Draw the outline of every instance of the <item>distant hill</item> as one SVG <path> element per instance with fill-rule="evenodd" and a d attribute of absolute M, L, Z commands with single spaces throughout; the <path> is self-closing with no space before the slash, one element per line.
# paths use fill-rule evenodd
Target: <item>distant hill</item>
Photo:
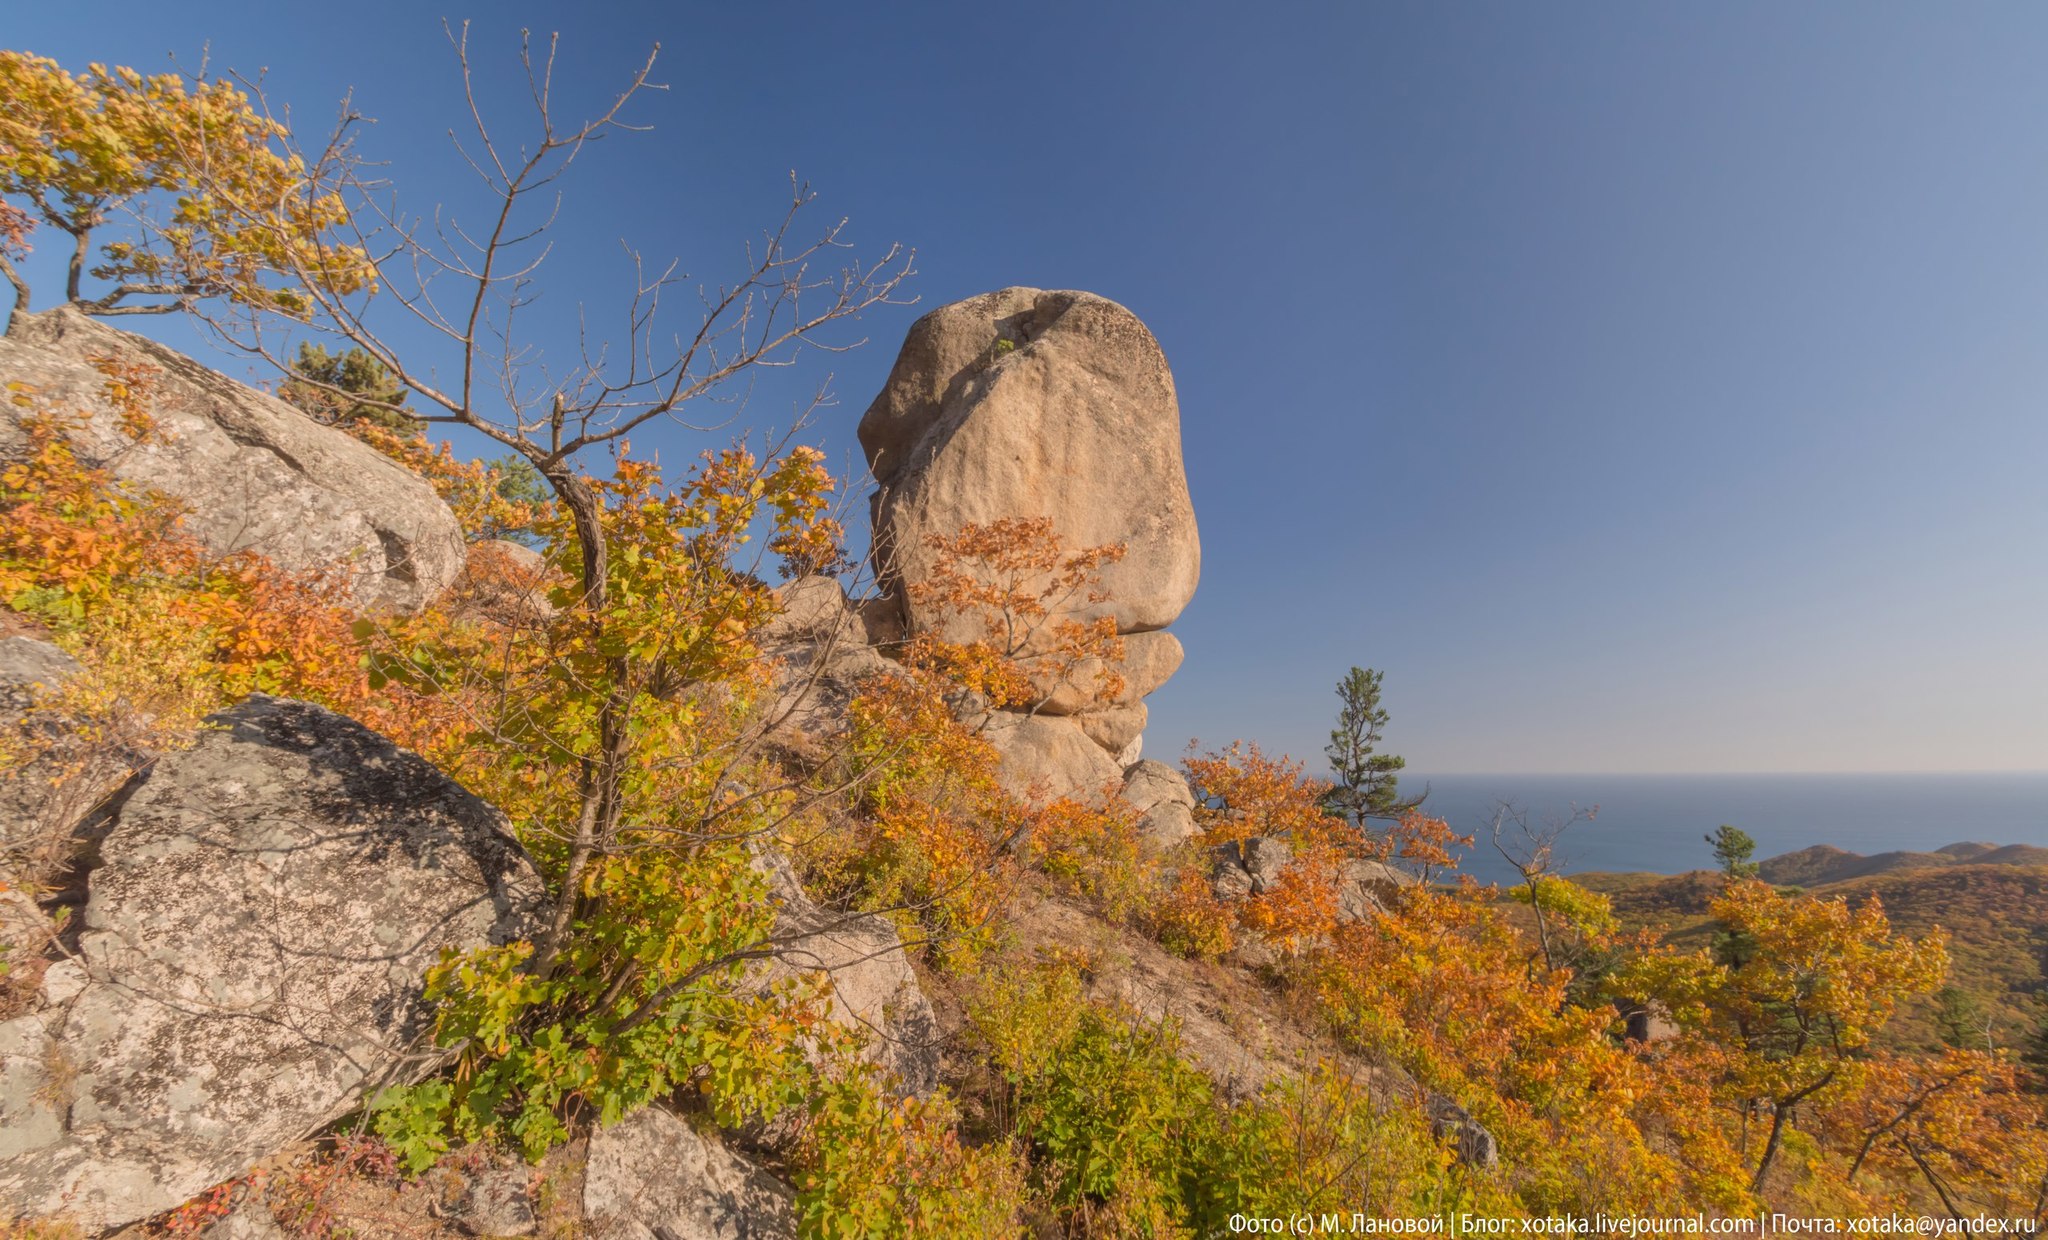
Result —
<path fill-rule="evenodd" d="M 1951 983 L 1971 994 L 1994 1020 L 1993 1037 L 2000 1046 L 2018 1045 L 2043 1019 L 2037 996 L 2048 984 L 2048 848 L 1961 842 L 1932 852 L 1890 852 L 1867 857 L 1829 846 L 1817 846 L 1763 861 L 1760 876 L 1779 887 L 1799 888 L 1825 898 L 1846 897 L 1856 904 L 1875 896 L 1896 928 L 1919 937 L 1939 927 L 1950 937 Z M 1625 927 L 1655 927 L 1674 946 L 1693 949 L 1707 946 L 1716 931 L 1707 912 L 1722 883 L 1718 872 L 1695 871 L 1684 874 L 1590 873 L 1572 876 L 1582 885 L 1610 896 Z M 1892 1029 L 1893 1040 L 1903 1045 L 1930 1046 L 1939 1041 L 1931 1001 L 1902 1010 Z"/>
<path fill-rule="evenodd" d="M 1931 852 L 1895 851 L 1866 856 L 1823 844 L 1764 860 L 1760 867 L 1760 877 L 1776 885 L 1816 886 L 1905 870 L 1937 868 L 1968 864 L 2034 866 L 2048 865 L 2048 849 L 2026 845 L 2001 846 L 1975 842 L 1959 842 Z"/>

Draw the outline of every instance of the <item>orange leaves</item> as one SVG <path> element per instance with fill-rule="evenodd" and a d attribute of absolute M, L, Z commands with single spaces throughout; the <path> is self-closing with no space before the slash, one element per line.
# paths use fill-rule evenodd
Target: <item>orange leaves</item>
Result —
<path fill-rule="evenodd" d="M 1123 559 L 1123 543 L 1066 551 L 1050 518 L 1008 518 L 985 524 L 971 523 L 950 536 L 932 535 L 925 541 L 937 555 L 922 579 L 906 586 L 912 601 L 942 619 L 916 636 L 905 661 L 939 670 L 995 708 L 1030 708 L 1063 691 L 1075 693 L 1085 702 L 1109 702 L 1124 691 L 1124 681 L 1115 666 L 1126 654 L 1112 617 L 1079 620 L 1063 612 L 1075 605 L 1102 601 L 1098 585 L 1101 567 Z"/>
<path fill-rule="evenodd" d="M 1095 584 L 1102 566 L 1120 561 L 1128 550 L 1122 542 L 1066 553 L 1050 517 L 1017 517 L 967 525 L 951 536 L 929 535 L 926 542 L 939 558 L 922 580 L 909 587 L 919 600 L 983 613 L 995 631 L 1007 620 L 1031 623 L 1044 619 L 1070 600 L 1102 601 Z"/>
<path fill-rule="evenodd" d="M 416 748 L 430 749 L 451 730 L 449 706 L 372 693 L 363 670 L 364 646 L 352 633 L 352 616 L 332 603 L 333 583 L 316 574 L 289 575 L 253 553 L 214 558 L 180 528 L 177 506 L 163 496 L 124 489 L 103 467 L 79 460 L 65 432 L 65 416 L 40 411 L 22 421 L 30 442 L 29 454 L 0 471 L 0 602 L 35 616 L 63 632 L 78 633 L 89 647 L 158 642 L 167 660 L 197 643 L 207 684 L 192 691 L 218 705 L 256 690 L 306 698 L 342 710 Z M 139 439 L 153 432 L 147 413 L 148 374 L 134 371 L 109 374 L 109 395 L 121 405 L 125 429 Z M 36 408 L 34 393 L 18 389 L 11 394 L 25 407 Z M 429 614 L 407 622 L 416 627 L 441 623 Z"/>
<path fill-rule="evenodd" d="M 1916 1204 L 1903 1188 L 1918 1180 L 1987 1215 L 2022 1216 L 2035 1210 L 2039 1186 L 2048 1175 L 2048 1128 L 2042 1100 L 2009 1057 L 1992 1052 L 1949 1049 L 1937 1057 L 1877 1053 L 1859 1063 L 1857 1089 L 1819 1111 L 1815 1124 L 1841 1156 L 1830 1172 L 1862 1208 L 1910 1207 Z"/>
<path fill-rule="evenodd" d="M 1283 951 L 1294 951 L 1333 932 L 1337 924 L 1339 871 L 1345 855 L 1332 844 L 1320 844 L 1298 851 L 1272 888 L 1243 902 L 1240 923 Z"/>
<path fill-rule="evenodd" d="M 10 384 L 9 398 L 16 406 L 33 411 L 19 423 L 28 438 L 28 452 L 0 471 L 0 600 L 20 609 L 52 612 L 52 618 L 79 620 L 86 608 L 104 601 L 116 582 L 153 567 L 161 571 L 189 570 L 197 562 L 195 547 L 179 534 L 177 508 L 160 497 L 132 495 L 118 488 L 104 468 L 78 459 L 69 431 L 85 420 L 82 414 L 59 415 L 40 409 L 34 392 L 24 385 Z M 125 424 L 138 439 L 149 428 L 141 416 L 130 417 L 140 377 L 109 379 L 109 390 L 122 404 Z"/>
<path fill-rule="evenodd" d="M 426 480 L 453 512 L 464 531 L 473 537 L 502 537 L 534 531 L 554 516 L 552 502 L 507 497 L 506 467 L 494 463 L 459 460 L 446 440 L 436 445 L 425 438 L 366 421 L 345 424 L 345 430 Z"/>
<path fill-rule="evenodd" d="M 1343 835 L 1355 835 L 1344 821 L 1331 815 L 1321 807 L 1326 784 L 1306 777 L 1301 763 L 1287 757 L 1268 757 L 1257 744 L 1235 741 L 1224 751 L 1185 757 L 1182 767 L 1196 796 L 1197 820 L 1205 832 L 1204 839 L 1211 844 L 1257 837 L 1289 838 L 1299 848 L 1338 840 Z"/>

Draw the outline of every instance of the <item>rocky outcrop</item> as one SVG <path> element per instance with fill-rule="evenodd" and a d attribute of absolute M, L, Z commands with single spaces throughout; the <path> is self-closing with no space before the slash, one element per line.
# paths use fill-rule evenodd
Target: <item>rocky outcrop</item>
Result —
<path fill-rule="evenodd" d="M 889 580 L 920 580 L 932 559 L 923 536 L 1018 515 L 1051 517 L 1066 546 L 1077 548 L 1125 541 L 1129 554 L 1102 574 L 1104 601 L 1075 600 L 1069 613 L 1081 618 L 1112 614 L 1123 633 L 1164 628 L 1193 595 L 1199 571 L 1198 537 L 1182 464 L 1177 399 L 1165 358 L 1152 334 L 1123 306 L 1086 292 L 1010 288 L 941 307 L 914 323 L 886 385 L 860 421 L 859 438 L 879 487 L 876 535 L 885 548 L 884 572 Z M 934 620 L 914 604 L 907 608 L 914 628 Z"/>
<path fill-rule="evenodd" d="M 783 610 L 754 636 L 764 653 L 776 661 L 776 699 L 767 712 L 768 740 L 785 756 L 804 762 L 823 760 L 845 737 L 852 700 L 872 678 L 898 674 L 899 667 L 868 645 L 867 628 L 836 578 L 809 575 L 787 583 L 776 592 Z"/>
<path fill-rule="evenodd" d="M 315 706 L 258 696 L 218 716 L 190 749 L 165 756 L 130 786 L 101 845 L 76 956 L 47 971 L 43 1009 L 0 1025 L 0 1203 L 30 1215 L 59 1212 L 90 1228 L 117 1226 L 173 1206 L 345 1113 L 378 1085 L 414 1078 L 429 1066 L 419 979 L 444 947 L 467 948 L 530 934 L 541 884 L 499 813 L 414 755 L 354 722 Z"/>
<path fill-rule="evenodd" d="M 1264 894 L 1275 886 L 1295 861 L 1291 844 L 1285 837 L 1256 837 L 1218 844 L 1211 849 L 1211 889 L 1220 900 L 1239 900 Z M 1402 889 L 1417 885 L 1416 877 L 1381 861 L 1354 858 L 1343 862 L 1337 876 L 1337 917 L 1340 922 L 1364 921 L 1385 913 Z"/>
<path fill-rule="evenodd" d="M 1219 899 L 1233 900 L 1262 895 L 1274 887 L 1293 860 L 1292 847 L 1287 839 L 1278 837 L 1254 837 L 1217 844 L 1211 851 L 1212 862 L 1211 879 L 1213 891 Z"/>
<path fill-rule="evenodd" d="M 1448 1097 L 1432 1093 L 1427 1098 L 1426 1110 L 1435 1139 L 1448 1145 L 1461 1163 L 1487 1171 L 1497 1170 L 1499 1165 L 1498 1140 L 1464 1108 Z"/>
<path fill-rule="evenodd" d="M 938 1087 L 941 1037 L 933 1008 L 920 987 L 895 925 L 883 916 L 833 911 L 810 900 L 784 859 L 771 854 L 759 858 L 778 906 L 773 932 L 778 950 L 762 978 L 764 982 L 804 972 L 823 971 L 832 983 L 832 1020 L 863 1038 L 866 1058 L 880 1066 L 896 1093 L 924 1097 Z"/>
<path fill-rule="evenodd" d="M 1070 550 L 1122 543 L 1125 557 L 1101 568 L 1099 589 L 1079 591 L 1057 603 L 1055 617 L 1076 620 L 1112 618 L 1127 647 L 1116 669 L 1126 686 L 1108 702 L 1093 700 L 1093 667 L 1039 684 L 1038 716 L 1078 716 L 1069 730 L 1125 762 L 1134 760 L 1146 713 L 1140 699 L 1170 677 L 1182 658 L 1179 641 L 1158 632 L 1178 616 L 1193 594 L 1199 574 L 1199 541 L 1182 463 L 1177 397 L 1163 354 L 1149 330 L 1126 308 L 1087 292 L 1010 288 L 941 307 L 913 324 L 887 383 L 861 420 L 859 436 L 878 487 L 874 515 L 876 569 L 911 632 L 935 630 L 956 641 L 978 638 L 973 622 L 913 598 L 906 587 L 928 579 L 938 556 L 927 539 L 1008 518 L 1049 518 L 1062 546 Z"/>
<path fill-rule="evenodd" d="M 1111 663 L 1109 668 L 1123 684 L 1121 690 L 1108 696 L 1106 703 L 1094 700 L 1086 690 L 1098 683 L 1101 661 L 1086 660 L 1060 681 L 1037 686 L 1048 695 L 1037 709 L 1044 714 L 1065 715 L 1140 704 L 1141 699 L 1163 685 L 1182 664 L 1185 649 L 1171 632 L 1157 631 L 1123 635 L 1124 657 Z"/>
<path fill-rule="evenodd" d="M 1194 797 L 1181 773 L 1164 763 L 1143 759 L 1127 767 L 1119 796 L 1139 813 L 1138 825 L 1143 837 L 1156 849 L 1170 848 L 1197 834 L 1197 825 L 1194 816 Z"/>
<path fill-rule="evenodd" d="M 50 642 L 28 637 L 15 636 L 0 639 L 0 711 L 14 717 L 30 708 L 38 692 L 56 688 L 82 671 L 77 661 Z"/>
<path fill-rule="evenodd" d="M 1379 916 L 1390 908 L 1402 890 L 1418 885 L 1419 880 L 1413 875 L 1380 861 L 1353 859 L 1344 864 L 1339 874 L 1338 915 L 1339 921 L 1360 921 Z"/>
<path fill-rule="evenodd" d="M 128 777 L 143 758 L 114 742 L 95 743 L 79 735 L 73 720 L 51 707 L 47 697 L 84 670 L 74 659 L 50 642 L 20 636 L 0 639 L 0 750 L 11 754 L 10 764 L 0 768 L 0 884 L 28 887 L 43 877 L 60 860 L 75 825 Z"/>
<path fill-rule="evenodd" d="M 163 345 L 107 326 L 71 308 L 27 316 L 15 333 L 0 340 L 0 381 L 25 384 L 36 394 L 29 408 L 0 403 L 0 459 L 20 451 L 26 441 L 19 419 L 34 408 L 86 417 L 68 436 L 83 459 L 104 463 L 121 481 L 165 493 L 186 507 L 185 526 L 217 555 L 253 549 L 287 570 L 333 570 L 345 573 L 344 588 L 358 606 L 412 610 L 430 601 L 458 578 L 464 562 L 463 535 L 453 515 L 425 481 L 345 433 L 320 425 L 285 403 L 198 364 Z M 124 428 L 123 410 L 107 393 L 108 377 L 95 363 L 144 375 L 140 401 L 159 431 L 138 444 Z"/>
<path fill-rule="evenodd" d="M 665 1110 L 650 1105 L 591 1135 L 583 1189 L 584 1215 L 591 1240 L 790 1240 L 796 1235 L 791 1189 Z"/>
<path fill-rule="evenodd" d="M 1094 742 L 1070 719 L 998 711 L 982 719 L 982 734 L 999 756 L 998 776 L 1005 789 L 1022 800 L 1041 802 L 1060 797 L 1094 799 L 1119 787 L 1124 773 L 1112 756 Z"/>

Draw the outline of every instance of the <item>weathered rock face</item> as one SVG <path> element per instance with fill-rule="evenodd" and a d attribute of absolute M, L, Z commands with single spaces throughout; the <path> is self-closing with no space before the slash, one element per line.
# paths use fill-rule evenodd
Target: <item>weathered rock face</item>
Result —
<path fill-rule="evenodd" d="M 1451 1144 L 1460 1163 L 1488 1171 L 1499 1169 L 1498 1143 L 1494 1135 L 1453 1100 L 1445 1096 L 1433 1093 L 1428 1096 L 1426 1109 L 1430 1120 L 1433 1135 L 1437 1140 Z"/>
<path fill-rule="evenodd" d="M 124 781 L 146 757 L 111 741 L 93 743 L 80 736 L 73 721 L 39 701 L 84 670 L 77 662 L 51 643 L 26 637 L 0 638 L 0 739 L 31 759 L 0 774 L 0 882 L 12 887 L 34 884 L 63 859 L 74 826 Z M 8 941 L 5 931 L 0 929 L 0 945 Z"/>
<path fill-rule="evenodd" d="M 1099 684 L 1100 660 L 1086 660 L 1061 680 L 1034 680 L 1034 687 L 1047 696 L 1039 706 L 1040 714 L 1067 715 L 1133 705 L 1165 683 L 1183 662 L 1184 650 L 1177 637 L 1165 631 L 1128 634 L 1122 638 L 1125 649 L 1124 658 L 1114 663 L 1112 669 L 1122 681 L 1122 690 L 1110 696 L 1106 703 L 1095 700 L 1094 688 Z"/>
<path fill-rule="evenodd" d="M 784 610 L 755 635 L 764 653 L 778 661 L 777 700 L 768 714 L 769 740 L 786 756 L 801 761 L 820 760 L 844 739 L 852 700 L 873 677 L 899 674 L 899 668 L 868 645 L 866 627 L 836 578 L 809 576 L 789 582 L 776 592 Z"/>
<path fill-rule="evenodd" d="M 186 526 L 215 554 L 254 549 L 290 570 L 344 569 L 356 604 L 410 610 L 429 602 L 456 579 L 465 562 L 461 527 L 425 481 L 346 434 L 320 425 L 277 399 L 236 382 L 152 341 L 114 329 L 68 307 L 28 316 L 24 329 L 0 341 L 0 380 L 30 384 L 47 410 L 90 415 L 72 439 L 83 458 L 105 462 L 119 479 L 168 494 L 187 506 Z M 145 405 L 163 434 L 138 445 L 122 431 L 121 412 L 105 393 L 106 376 L 92 364 L 95 358 L 154 370 Z M 0 404 L 0 459 L 20 450 L 24 441 L 17 407 Z"/>
<path fill-rule="evenodd" d="M 1178 409 L 1172 378 L 1155 338 L 1122 306 L 1090 293 L 1011 288 L 941 307 L 913 325 L 885 388 L 862 418 L 859 437 L 880 490 L 876 534 L 894 560 L 883 567 L 891 580 L 921 580 L 932 559 L 923 536 L 952 534 L 967 524 L 1018 516 L 1051 517 L 1066 546 L 1077 548 L 1124 541 L 1130 546 L 1125 560 L 1103 571 L 1104 602 L 1077 600 L 1071 615 L 1113 615 L 1123 633 L 1163 628 L 1179 614 L 1193 594 L 1199 571 L 1199 544 L 1181 458 Z M 910 606 L 912 625 L 931 619 Z"/>
<path fill-rule="evenodd" d="M 832 1020 L 866 1038 L 865 1057 L 883 1067 L 898 1094 L 926 1097 L 938 1086 L 941 1036 L 933 1008 L 918 983 L 897 930 L 887 917 L 841 913 L 818 905 L 807 896 L 784 860 L 769 854 L 757 862 L 768 874 L 778 906 L 774 932 L 780 949 L 764 974 L 764 981 L 803 972 L 823 970 L 832 981 Z"/>
<path fill-rule="evenodd" d="M 583 1191 L 584 1215 L 591 1240 L 783 1240 L 796 1236 L 792 1190 L 762 1170 L 700 1134 L 681 1119 L 657 1107 L 645 1107 L 615 1124 L 598 1128 L 590 1139 Z"/>
<path fill-rule="evenodd" d="M 983 735 L 999 755 L 998 777 L 1006 789 L 1017 798 L 1041 802 L 1059 797 L 1094 798 L 1121 785 L 1123 771 L 1107 751 L 1090 740 L 1073 719 L 994 711 L 983 720 Z"/>
<path fill-rule="evenodd" d="M 1416 877 L 1383 862 L 1353 858 L 1345 863 L 1341 871 L 1338 895 L 1338 916 L 1340 921 L 1363 921 L 1378 916 L 1391 906 L 1402 889 L 1416 886 L 1420 882 Z"/>
<path fill-rule="evenodd" d="M 424 1049 L 420 977 L 444 947 L 473 947 L 531 934 L 541 884 L 498 813 L 414 755 L 350 720 L 313 706 L 259 696 L 214 718 L 221 727 L 137 777 L 104 840 L 83 920 L 79 959 L 49 969 L 43 1010 L 0 1025 L 0 1203 L 30 1215 L 61 1212 L 90 1228 L 116 1226 L 173 1206 L 346 1112 L 371 1088 L 419 1075 L 435 1058 Z"/>
<path fill-rule="evenodd" d="M 59 686 L 82 670 L 77 661 L 50 642 L 32 638 L 15 636 L 0 639 L 0 710 L 16 716 L 30 707 L 37 692 Z"/>
<path fill-rule="evenodd" d="M 904 586 L 928 579 L 937 556 L 926 539 L 1009 518 L 1047 518 L 1068 550 L 1123 542 L 1125 558 L 1101 569 L 1099 590 L 1082 592 L 1061 604 L 1055 614 L 1073 620 L 1110 617 L 1126 639 L 1125 691 L 1108 704 L 1090 701 L 1091 674 L 1041 685 L 1041 714 L 1116 714 L 1089 727 L 1088 737 L 1114 755 L 1128 754 L 1144 721 L 1139 699 L 1170 677 L 1182 656 L 1177 640 L 1154 633 L 1176 618 L 1194 593 L 1199 573 L 1199 541 L 1182 463 L 1177 398 L 1163 354 L 1149 330 L 1123 306 L 1086 292 L 1010 288 L 941 307 L 912 326 L 888 382 L 859 424 L 860 439 L 879 489 L 875 502 L 875 555 L 879 579 L 895 594 L 911 631 L 937 630 L 957 641 L 980 636 L 967 621 L 911 599 Z"/>
<path fill-rule="evenodd" d="M 1135 704 L 1094 711 L 1072 717 L 1084 735 L 1114 757 L 1114 766 L 1124 767 L 1138 760 L 1143 731 L 1149 716 L 1148 708 L 1141 702 Z"/>
<path fill-rule="evenodd" d="M 1275 886 L 1293 859 L 1292 847 L 1287 839 L 1279 837 L 1254 837 L 1216 845 L 1212 851 L 1212 887 L 1218 898 L 1229 900 L 1261 895 Z"/>
<path fill-rule="evenodd" d="M 1145 760 L 1132 763 L 1126 771 L 1119 796 L 1140 812 L 1139 827 L 1145 839 L 1156 848 L 1169 848 L 1195 835 L 1198 829 L 1193 815 L 1194 799 L 1185 779 L 1171 767 L 1158 761 Z"/>

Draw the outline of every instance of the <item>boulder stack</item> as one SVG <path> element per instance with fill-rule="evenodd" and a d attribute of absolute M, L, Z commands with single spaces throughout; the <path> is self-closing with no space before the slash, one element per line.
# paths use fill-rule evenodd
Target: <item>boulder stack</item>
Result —
<path fill-rule="evenodd" d="M 1139 755 L 1146 695 L 1165 682 L 1182 660 L 1180 642 L 1162 630 L 1182 612 L 1199 577 L 1199 540 L 1182 462 L 1178 407 L 1172 376 L 1156 339 L 1128 309 L 1088 292 L 1008 288 L 941 307 L 914 324 L 885 386 L 861 420 L 859 436 L 875 481 L 874 542 L 877 573 L 905 630 L 972 640 L 967 621 L 917 601 L 907 587 L 929 578 L 938 556 L 930 540 L 1009 518 L 1048 518 L 1064 550 L 1122 543 L 1127 553 L 1101 570 L 1099 588 L 1064 600 L 1054 615 L 1085 622 L 1109 616 L 1124 639 L 1123 692 L 1100 703 L 1069 687 L 1047 685 L 1029 723 L 993 719 L 989 735 L 1003 751 L 1009 779 L 1054 796 L 1083 784 L 1114 784 Z M 1108 760 L 1086 759 L 1090 747 Z"/>

